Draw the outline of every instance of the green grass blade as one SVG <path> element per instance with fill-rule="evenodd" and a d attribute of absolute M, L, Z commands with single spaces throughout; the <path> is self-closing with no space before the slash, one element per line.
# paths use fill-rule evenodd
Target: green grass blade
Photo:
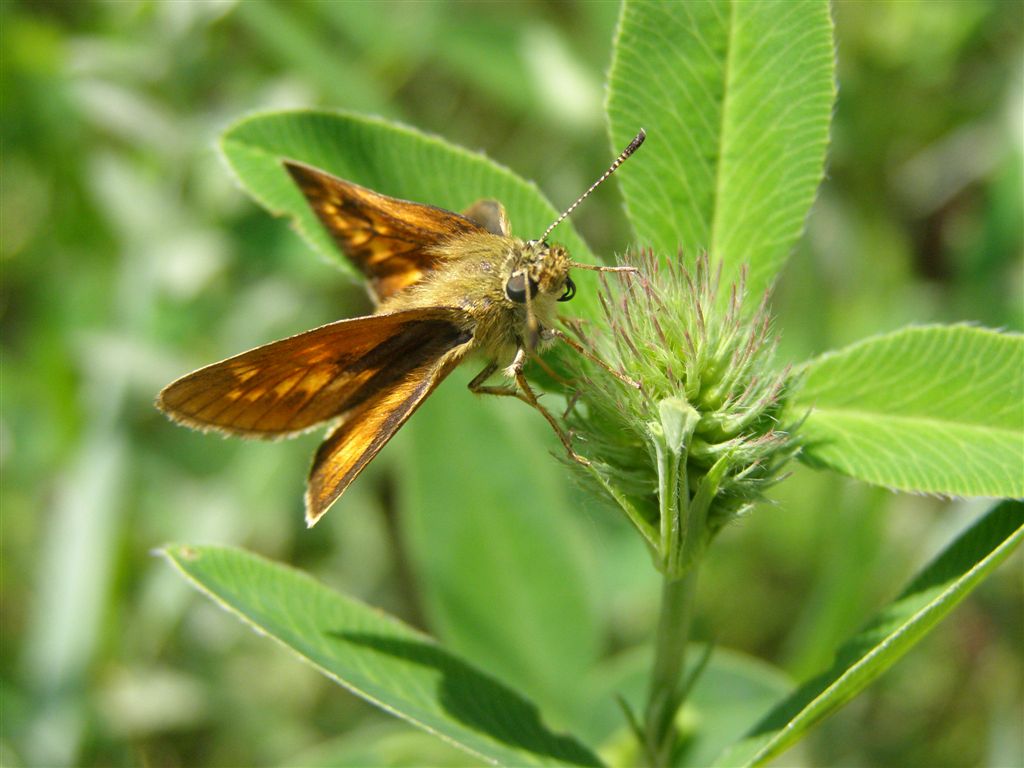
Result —
<path fill-rule="evenodd" d="M 900 490 L 967 496 L 1024 497 L 1024 336 L 963 325 L 913 327 L 866 340 L 811 361 L 804 367 L 802 382 L 791 404 L 791 415 L 796 418 L 809 411 L 800 433 L 806 445 L 802 458 L 811 465 L 824 466 L 868 482 Z"/>
<path fill-rule="evenodd" d="M 832 27 L 828 3 L 821 0 L 712 1 L 688 3 L 624 2 L 610 77 L 608 111 L 613 146 L 620 147 L 643 125 L 649 132 L 642 156 L 619 174 L 629 216 L 640 241 L 671 257 L 681 247 L 689 260 L 704 248 L 723 263 L 723 279 L 735 281 L 742 264 L 749 264 L 749 284 L 756 297 L 771 284 L 800 234 L 822 175 L 834 96 Z"/>
<path fill-rule="evenodd" d="M 350 691 L 391 713 L 487 761 L 498 764 L 531 765 L 600 765 L 597 757 L 571 737 L 555 734 L 543 725 L 536 707 L 517 693 L 459 659 L 431 639 L 383 613 L 328 589 L 300 572 L 236 549 L 171 545 L 163 553 L 200 591 L 259 631 L 265 633 Z"/>
<path fill-rule="evenodd" d="M 961 535 L 914 579 L 897 599 L 880 613 L 860 632 L 839 649 L 835 662 L 829 670 L 805 684 L 779 704 L 739 742 L 716 760 L 716 766 L 762 765 L 796 742 L 814 725 L 853 698 L 918 642 L 999 564 L 1008 557 L 1024 538 L 1024 503 L 1009 500 L 996 506 Z"/>

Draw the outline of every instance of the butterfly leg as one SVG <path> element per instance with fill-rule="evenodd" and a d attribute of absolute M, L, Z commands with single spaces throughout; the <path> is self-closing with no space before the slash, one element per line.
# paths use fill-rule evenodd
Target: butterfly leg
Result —
<path fill-rule="evenodd" d="M 473 393 L 516 397 L 529 405 L 542 414 L 555 432 L 572 460 L 589 467 L 590 461 L 573 450 L 570 437 L 553 416 L 539 401 L 538 397 L 529 384 L 523 371 L 523 367 L 527 358 L 526 350 L 519 348 L 512 363 L 505 371 L 516 380 L 516 386 L 485 385 L 486 380 L 498 370 L 497 364 L 492 362 L 486 367 L 469 383 L 468 387 Z"/>
<path fill-rule="evenodd" d="M 508 396 L 515 397 L 529 404 L 530 402 L 519 390 L 517 387 L 509 385 L 486 385 L 485 383 L 498 369 L 498 365 L 492 362 L 486 366 L 483 370 L 468 383 L 468 389 L 475 394 L 487 394 L 501 396 Z"/>
<path fill-rule="evenodd" d="M 628 386 L 638 390 L 641 389 L 641 383 L 630 378 L 621 372 L 614 369 L 606 362 L 559 329 L 546 329 L 552 338 L 556 338 L 564 342 L 578 353 L 595 363 L 599 365 L 612 375 Z"/>
<path fill-rule="evenodd" d="M 538 397 L 530 386 L 521 368 L 515 372 L 516 381 L 524 396 L 525 400 L 547 420 L 563 444 L 570 459 L 584 466 L 589 466 L 591 462 L 573 449 L 570 435 L 565 431 L 550 412 L 540 404 Z"/>
<path fill-rule="evenodd" d="M 531 350 L 528 354 L 532 362 L 536 363 L 551 379 L 567 388 L 573 388 L 573 382 L 568 380 L 553 369 L 540 355 Z"/>

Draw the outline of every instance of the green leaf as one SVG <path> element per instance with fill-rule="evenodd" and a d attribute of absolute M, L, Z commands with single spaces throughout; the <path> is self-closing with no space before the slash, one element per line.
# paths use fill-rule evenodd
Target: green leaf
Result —
<path fill-rule="evenodd" d="M 833 666 L 826 672 L 805 684 L 779 704 L 739 742 L 718 758 L 715 766 L 761 765 L 796 742 L 815 724 L 850 700 L 893 664 L 946 615 L 1024 540 L 1024 504 L 1009 500 L 995 507 L 959 537 L 912 581 L 899 597 L 861 631 L 840 648 Z"/>
<path fill-rule="evenodd" d="M 513 398 L 475 397 L 460 385 L 474 370 L 454 374 L 405 427 L 415 459 L 405 463 L 400 489 L 401 519 L 430 628 L 450 648 L 522 690 L 564 722 L 573 722 L 586 705 L 577 684 L 597 660 L 600 631 L 581 525 L 586 516 L 570 503 L 565 468 L 551 453 L 563 451 L 541 415 Z"/>
<path fill-rule="evenodd" d="M 689 261 L 704 249 L 722 263 L 724 284 L 737 280 L 741 265 L 749 264 L 748 284 L 755 298 L 769 287 L 800 234 L 821 178 L 834 96 L 832 25 L 826 0 L 716 0 L 687 3 L 658 3 L 627 0 L 623 7 L 610 77 L 608 109 L 613 147 L 622 145 L 643 125 L 649 132 L 643 156 L 619 173 L 627 210 L 639 240 L 672 258 L 680 247 Z"/>
<path fill-rule="evenodd" d="M 526 239 L 539 236 L 559 213 L 535 186 L 479 153 L 473 153 L 407 127 L 374 118 L 347 113 L 302 110 L 261 114 L 249 117 L 230 127 L 220 139 L 223 154 L 246 190 L 272 213 L 291 216 L 301 235 L 321 254 L 342 265 L 354 274 L 280 163 L 285 158 L 301 161 L 385 194 L 460 212 L 481 198 L 494 198 L 505 204 L 514 232 Z M 556 230 L 556 240 L 568 247 L 578 261 L 593 261 L 593 256 L 568 221 Z"/>
<path fill-rule="evenodd" d="M 1024 497 L 1024 336 L 963 325 L 914 327 L 872 338 L 808 362 L 789 408 L 793 419 L 808 413 L 800 432 L 804 444 L 803 461 L 898 490 L 969 496 Z"/>
<path fill-rule="evenodd" d="M 423 765 L 442 766 L 446 768 L 474 768 L 479 765 L 479 759 L 427 733 L 410 728 L 403 722 L 394 719 L 380 723 L 366 723 L 348 732 L 290 756 L 280 764 L 282 768 L 364 768 Z"/>
<path fill-rule="evenodd" d="M 226 548 L 171 545 L 163 553 L 196 587 L 259 631 L 270 636 L 350 691 L 391 713 L 487 761 L 502 764 L 529 765 L 600 765 L 597 757 L 571 737 L 555 734 L 542 723 L 536 706 L 517 693 L 459 659 L 431 639 L 383 613 L 328 589 L 302 573 L 242 551 Z"/>

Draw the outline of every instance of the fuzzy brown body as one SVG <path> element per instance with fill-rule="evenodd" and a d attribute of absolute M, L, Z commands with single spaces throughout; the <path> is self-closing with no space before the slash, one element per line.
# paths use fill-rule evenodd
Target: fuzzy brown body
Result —
<path fill-rule="evenodd" d="M 532 349 L 544 337 L 543 330 L 552 328 L 557 315 L 556 301 L 564 294 L 568 272 L 567 257 L 563 248 L 528 242 L 507 235 L 480 232 L 456 236 L 434 247 L 436 266 L 416 283 L 384 300 L 376 313 L 383 314 L 418 307 L 452 307 L 463 311 L 472 322 L 473 338 L 469 348 L 463 351 L 504 368 L 511 364 L 519 349 Z M 522 271 L 537 285 L 536 295 L 532 296 L 528 310 L 526 304 L 511 301 L 504 290 L 511 276 Z"/>

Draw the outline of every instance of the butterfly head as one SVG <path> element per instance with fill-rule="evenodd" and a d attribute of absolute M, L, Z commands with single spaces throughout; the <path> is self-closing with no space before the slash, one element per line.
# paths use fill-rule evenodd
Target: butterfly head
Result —
<path fill-rule="evenodd" d="M 511 265 L 504 289 L 506 297 L 511 301 L 518 304 L 532 303 L 540 297 L 553 298 L 557 301 L 567 301 L 575 295 L 575 286 L 568 273 L 571 262 L 567 251 L 562 245 L 553 245 L 540 241 L 526 241 L 512 260 Z"/>
<path fill-rule="evenodd" d="M 543 301 L 552 297 L 557 301 L 569 301 L 575 294 L 575 285 L 568 274 L 570 267 L 617 271 L 618 268 L 593 267 L 572 262 L 563 246 L 548 244 L 547 237 L 563 221 L 644 142 L 647 133 L 642 129 L 603 174 L 571 205 L 554 220 L 537 240 L 526 241 L 513 261 L 505 286 L 505 295 L 510 301 L 526 305 L 528 316 L 534 299 L 539 298 Z"/>

